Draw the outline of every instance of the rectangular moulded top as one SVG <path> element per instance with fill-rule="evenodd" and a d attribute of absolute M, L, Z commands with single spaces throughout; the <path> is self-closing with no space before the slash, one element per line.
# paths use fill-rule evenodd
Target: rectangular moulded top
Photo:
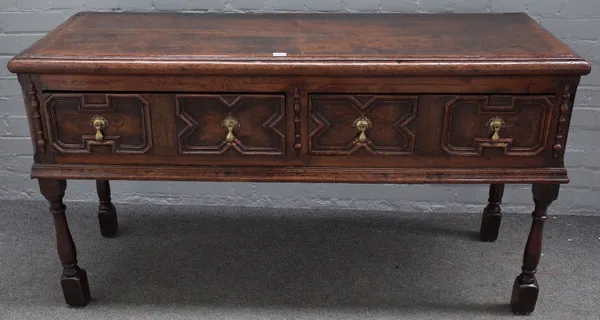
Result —
<path fill-rule="evenodd" d="M 301 13 L 230 14 L 82 12 L 75 15 L 9 62 L 9 70 L 18 73 L 109 73 L 132 74 L 213 74 L 278 75 L 379 75 L 452 74 L 470 75 L 479 74 L 542 74 L 581 75 L 589 73 L 590 65 L 527 15 L 520 13 L 494 14 L 355 14 Z"/>

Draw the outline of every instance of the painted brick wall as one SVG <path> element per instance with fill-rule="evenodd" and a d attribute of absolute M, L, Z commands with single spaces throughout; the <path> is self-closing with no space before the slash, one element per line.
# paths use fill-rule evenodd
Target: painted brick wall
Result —
<path fill-rule="evenodd" d="M 14 55 L 31 44 L 71 15 L 81 10 L 114 11 L 158 11 L 162 10 L 203 12 L 298 11 L 375 12 L 527 12 L 577 52 L 593 64 L 593 73 L 583 79 L 577 97 L 566 160 L 572 180 L 571 184 L 562 188 L 559 200 L 552 208 L 554 214 L 600 214 L 600 74 L 600 1 L 594 0 L 314 0 L 85 0 L 0 0 L 0 199 L 40 199 L 36 182 L 28 178 L 32 152 L 20 90 L 15 77 L 6 71 L 6 62 Z M 228 183 L 115 182 L 112 186 L 115 202 L 258 206 L 277 207 L 338 208 L 419 211 L 440 211 L 479 212 L 487 200 L 487 186 L 384 185 Z M 530 212 L 532 203 L 528 185 L 508 186 L 505 195 L 505 210 L 515 212 Z M 90 181 L 74 181 L 69 184 L 67 200 L 95 201 L 94 183 Z"/>

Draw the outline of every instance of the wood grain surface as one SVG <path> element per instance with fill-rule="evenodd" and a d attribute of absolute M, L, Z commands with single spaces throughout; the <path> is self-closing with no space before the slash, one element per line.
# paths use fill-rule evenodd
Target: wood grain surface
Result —
<path fill-rule="evenodd" d="M 85 12 L 75 15 L 41 40 L 12 60 L 9 67 L 12 72 L 176 73 L 180 74 L 206 72 L 221 74 L 235 70 L 239 74 L 269 73 L 274 74 L 319 74 L 332 72 L 386 74 L 401 72 L 459 73 L 470 74 L 486 70 L 501 73 L 523 73 L 534 69 L 539 73 L 557 72 L 578 74 L 589 73 L 589 65 L 525 14 L 456 14 L 448 15 L 380 14 L 213 14 Z M 539 65 L 543 60 L 548 66 Z"/>

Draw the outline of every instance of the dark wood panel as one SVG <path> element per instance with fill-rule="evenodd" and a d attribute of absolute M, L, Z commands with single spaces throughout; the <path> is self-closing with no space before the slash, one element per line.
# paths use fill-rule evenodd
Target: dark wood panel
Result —
<path fill-rule="evenodd" d="M 415 137 L 409 126 L 417 116 L 418 108 L 418 96 L 354 95 L 310 95 L 309 107 L 310 111 L 309 133 L 309 153 L 319 155 L 350 155 L 362 151 L 368 155 L 409 155 L 414 153 Z"/>
<path fill-rule="evenodd" d="M 246 156 L 257 155 L 266 155 L 281 156 L 285 155 L 285 99 L 283 95 L 248 95 L 226 94 L 179 94 L 175 96 L 178 120 L 178 145 L 180 154 L 195 155 L 242 155 Z"/>
<path fill-rule="evenodd" d="M 356 183 L 489 183 L 569 183 L 565 168 L 492 169 L 474 168 L 460 169 L 438 168 L 407 168 L 403 169 L 369 168 L 340 168 L 336 167 L 316 168 L 278 167 L 266 168 L 245 166 L 241 167 L 211 166 L 207 167 L 189 166 L 146 166 L 142 165 L 132 166 L 62 165 L 54 165 L 34 164 L 32 171 L 32 178 L 60 179 L 99 179 L 122 180 L 179 180 L 243 182 L 247 181 L 266 182 L 323 182 Z"/>
<path fill-rule="evenodd" d="M 150 105 L 142 96 L 134 94 L 104 94 L 54 93 L 47 96 L 44 105 L 49 142 L 57 153 L 97 153 L 146 154 L 152 147 L 152 134 L 150 118 Z M 95 128 L 94 119 L 103 119 L 102 128 Z"/>
<path fill-rule="evenodd" d="M 156 122 L 151 126 L 156 150 L 140 159 L 134 151 L 130 156 L 114 150 L 94 149 L 94 158 L 83 158 L 61 154 L 56 157 L 56 163 L 134 164 L 139 163 L 165 165 L 176 163 L 194 165 L 314 166 L 367 167 L 435 167 L 439 162 L 454 168 L 469 166 L 493 167 L 498 166 L 510 168 L 530 166 L 541 167 L 554 167 L 561 159 L 545 157 L 535 157 L 526 161 L 514 159 L 495 159 L 502 156 L 502 152 L 483 153 L 472 147 L 475 135 L 450 146 L 454 147 L 465 142 L 468 153 L 462 150 L 449 153 L 448 137 L 462 137 L 466 133 L 444 127 L 445 119 L 454 118 L 444 114 L 446 109 L 466 109 L 457 116 L 456 127 L 478 128 L 480 138 L 489 139 L 485 123 L 489 117 L 498 114 L 510 114 L 510 132 L 518 129 L 526 144 L 531 134 L 531 126 L 520 126 L 532 116 L 537 115 L 544 127 L 535 132 L 540 151 L 546 144 L 549 131 L 555 130 L 549 126 L 552 114 L 551 96 L 523 96 L 519 99 L 505 95 L 480 96 L 430 95 L 374 95 L 314 94 L 295 89 L 287 92 L 288 99 L 280 94 L 120 94 L 124 97 L 139 97 L 152 105 L 151 111 Z M 106 108 L 102 104 L 111 94 L 92 93 L 86 94 L 61 94 L 53 93 L 53 97 L 63 97 L 71 102 L 71 110 L 77 110 L 80 100 L 92 107 Z M 366 131 L 369 140 L 364 143 L 358 142 L 359 133 L 353 125 L 355 119 L 363 116 L 369 117 L 375 126 Z M 227 131 L 221 124 L 228 115 L 240 120 L 241 128 L 234 129 L 235 141 L 226 141 Z M 87 134 L 74 135 L 76 142 L 84 135 L 86 143 L 97 144 L 92 138 L 93 128 L 84 125 Z M 486 108 L 489 99 L 493 107 L 480 119 L 477 115 L 482 107 Z M 463 160 L 455 156 L 476 155 L 482 159 Z M 92 152 L 84 145 L 78 145 L 74 152 Z M 130 132 L 123 135 L 123 139 L 133 139 Z M 108 136 L 105 144 L 114 146 Z M 530 156 L 538 154 L 539 150 L 532 150 Z M 72 118 L 81 123 L 81 116 Z M 302 122 L 297 127 L 296 118 Z M 402 156 L 399 162 L 394 156 Z M 300 148 L 295 149 L 299 140 Z"/>
<path fill-rule="evenodd" d="M 439 167 L 442 162 L 444 167 L 453 168 L 470 167 L 499 168 L 553 167 L 560 163 L 557 159 L 542 157 L 462 157 L 446 155 L 439 147 L 439 140 L 437 140 L 437 147 L 443 155 L 439 156 L 375 156 L 365 153 L 358 153 L 358 155 L 340 156 L 322 156 L 302 154 L 298 157 L 287 158 L 272 156 L 231 156 L 227 157 L 217 156 L 163 155 L 148 155 L 94 154 L 94 157 L 82 157 L 76 154 L 62 154 L 56 155 L 55 163 L 66 164 L 130 164 L 167 165 L 176 164 L 205 166 L 209 165 L 266 166 L 304 166 L 327 167 L 335 166 L 342 167 L 361 167 L 382 168 Z"/>
<path fill-rule="evenodd" d="M 459 156 L 481 156 L 485 155 L 514 156 L 534 156 L 539 154 L 547 147 L 554 104 L 554 96 L 495 96 L 456 96 L 446 103 L 441 143 L 441 148 L 449 154 Z M 492 139 L 494 133 L 491 126 L 494 120 L 501 124 L 498 133 L 498 142 Z"/>
<path fill-rule="evenodd" d="M 462 76 L 445 77 L 423 76 L 367 77 L 324 77 L 257 76 L 253 77 L 243 76 L 192 76 L 146 75 L 142 76 L 128 75 L 77 75 L 45 74 L 40 76 L 42 83 L 40 90 L 73 91 L 100 91 L 159 92 L 250 92 L 256 93 L 293 91 L 294 87 L 301 87 L 300 94 L 306 91 L 314 93 L 344 93 L 348 94 L 367 93 L 445 93 L 520 94 L 545 94 L 554 93 L 560 81 L 565 78 L 546 76 L 498 76 L 480 75 L 476 77 Z"/>
<path fill-rule="evenodd" d="M 549 167 L 560 165 L 559 161 L 550 157 L 551 135 L 554 131 L 553 124 L 557 121 L 553 96 L 469 95 L 421 95 L 417 96 L 393 95 L 389 96 L 341 95 L 311 95 L 310 120 L 308 124 L 311 153 L 308 166 L 338 166 L 405 167 L 418 166 L 431 167 L 441 163 L 448 167 L 481 166 L 522 167 L 526 166 Z M 352 125 L 353 119 L 366 115 L 370 105 L 378 100 L 371 97 L 382 97 L 383 101 L 394 101 L 397 110 L 403 110 L 401 101 L 407 102 L 414 107 L 411 112 L 393 116 L 388 112 L 373 121 L 373 127 L 381 128 L 382 132 L 367 130 L 367 136 L 404 149 L 399 152 L 378 152 L 369 141 L 361 144 L 358 140 L 359 132 Z M 500 141 L 493 143 L 488 121 L 497 116 L 503 117 L 505 125 L 500 131 Z M 465 156 L 478 157 L 468 161 Z M 404 125 L 406 131 L 401 132 L 400 125 Z M 364 103 L 361 99 L 367 101 L 367 109 Z"/>
<path fill-rule="evenodd" d="M 178 143 L 176 134 L 177 130 L 177 119 L 175 107 L 174 94 L 154 94 L 143 94 L 142 96 L 151 106 L 151 119 L 153 119 L 152 129 L 153 143 L 152 156 L 175 156 L 178 154 L 177 147 Z M 139 156 L 136 157 L 132 156 L 137 162 L 133 163 L 139 163 L 142 161 Z M 109 155 L 114 157 L 116 155 Z"/>

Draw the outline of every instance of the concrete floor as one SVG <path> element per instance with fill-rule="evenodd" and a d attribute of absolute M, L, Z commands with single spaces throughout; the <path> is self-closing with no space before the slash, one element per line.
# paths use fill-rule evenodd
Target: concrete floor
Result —
<path fill-rule="evenodd" d="M 172 207 L 137 205 L 117 205 L 121 227 L 118 239 L 105 239 L 100 236 L 95 215 L 96 205 L 92 203 L 67 203 L 69 223 L 79 252 L 80 266 L 88 271 L 93 300 L 86 308 L 69 308 L 64 304 L 58 279 L 61 271 L 56 253 L 51 218 L 44 202 L 2 201 L 0 207 L 0 319 L 324 319 L 515 319 L 508 305 L 513 280 L 520 270 L 522 253 L 531 219 L 527 214 L 505 214 L 499 240 L 492 244 L 477 241 L 480 216 L 471 214 L 427 214 L 376 212 L 242 208 Z M 526 319 L 600 319 L 600 217 L 552 216 L 547 220 L 543 257 L 537 273 L 541 291 L 536 312 Z"/>

